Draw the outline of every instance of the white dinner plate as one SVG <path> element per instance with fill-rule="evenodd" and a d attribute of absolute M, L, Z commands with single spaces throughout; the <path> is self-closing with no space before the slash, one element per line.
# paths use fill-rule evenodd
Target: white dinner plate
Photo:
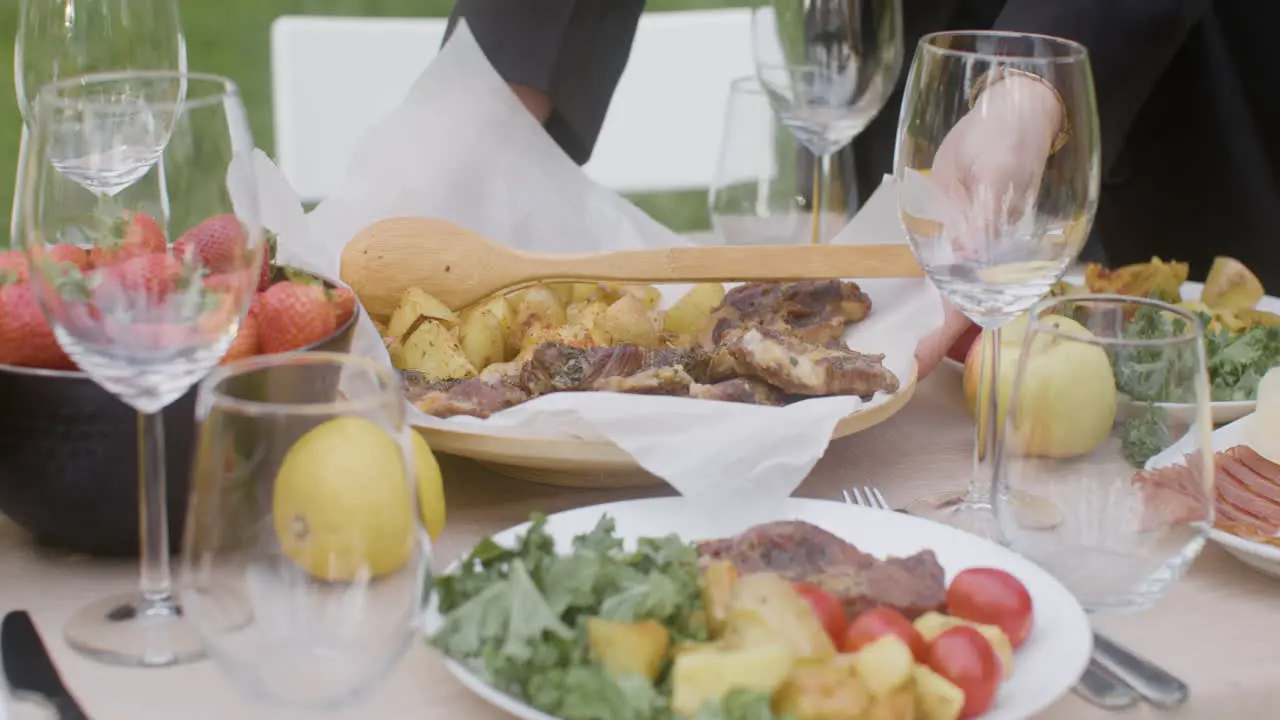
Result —
<path fill-rule="evenodd" d="M 1213 527 L 1209 534 L 1209 539 L 1221 546 L 1229 553 L 1257 571 L 1272 577 L 1280 578 L 1280 547 L 1249 540 Z M 1242 444 L 1242 434 L 1246 424 L 1252 420 L 1250 415 L 1219 428 L 1213 432 L 1212 448 L 1215 454 Z M 1150 459 L 1146 465 L 1147 469 L 1162 467 L 1183 463 L 1183 459 L 1191 448 L 1189 443 L 1178 443 Z"/>
<path fill-rule="evenodd" d="M 1256 401 L 1211 402 L 1212 419 L 1215 425 L 1221 425 L 1235 421 L 1253 412 L 1256 406 Z M 1193 412 L 1191 405 L 1183 403 L 1157 403 L 1155 404 L 1176 418 L 1189 418 Z M 1180 290 L 1183 301 L 1198 300 L 1203 290 L 1203 284 L 1196 282 L 1185 282 Z M 1280 314 L 1280 299 L 1267 294 L 1255 307 L 1259 310 Z M 1064 277 L 1063 281 L 1076 285 L 1081 285 L 1085 282 L 1083 275 L 1072 273 Z M 946 356 L 942 361 L 963 372 L 964 364 Z"/>
<path fill-rule="evenodd" d="M 690 541 L 732 536 L 756 524 L 776 520 L 802 520 L 824 528 L 876 556 L 907 556 L 925 548 L 934 550 L 949 579 L 965 568 L 980 566 L 1001 568 L 1021 579 L 1032 597 L 1035 616 L 1032 634 L 1016 654 L 1014 675 L 1003 684 L 992 708 L 982 716 L 983 720 L 1024 720 L 1049 706 L 1076 683 L 1089 661 L 1092 648 L 1092 632 L 1085 613 L 1073 595 L 1053 577 L 1028 560 L 1000 546 L 955 529 L 912 516 L 829 501 L 792 498 L 730 512 L 717 511 L 685 498 L 662 498 L 620 502 L 577 509 L 550 516 L 547 528 L 562 551 L 574 536 L 592 530 L 603 514 L 614 518 L 619 536 L 632 545 L 636 538 L 676 533 Z M 446 660 L 446 666 L 463 685 L 494 706 L 525 720 L 556 720 L 512 697 L 495 690 L 461 664 Z M 528 527 L 527 522 L 492 536 L 497 543 L 508 546 Z M 428 636 L 438 630 L 443 620 L 433 607 L 428 612 L 425 625 Z"/>

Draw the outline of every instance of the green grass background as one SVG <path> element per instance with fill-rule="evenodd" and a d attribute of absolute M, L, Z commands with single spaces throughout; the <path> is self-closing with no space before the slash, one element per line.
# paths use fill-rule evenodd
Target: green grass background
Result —
<path fill-rule="evenodd" d="M 189 66 L 194 70 L 230 76 L 242 89 L 257 144 L 270 153 L 273 147 L 271 107 L 269 28 L 276 16 L 293 14 L 412 17 L 448 16 L 454 4 L 453 0 L 179 0 L 188 46 Z M 635 202 L 659 220 L 680 231 L 709 228 L 705 191 L 656 194 L 632 197 Z M 11 89 L 8 102 L 0 102 L 0 209 L 7 214 L 11 201 L 20 134 L 20 118 Z M 749 0 L 648 0 L 647 12 L 744 6 L 754 4 Z M 10 41 L 17 34 L 18 0 L 0 0 L 0 36 Z M 5 78 L 13 78 L 12 53 L 6 48 L 0 54 L 5 60 Z M 104 0 L 117 3 L 128 0 Z"/>

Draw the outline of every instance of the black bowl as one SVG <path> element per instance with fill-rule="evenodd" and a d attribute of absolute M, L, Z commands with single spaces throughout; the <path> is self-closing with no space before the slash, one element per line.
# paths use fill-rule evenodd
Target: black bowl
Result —
<path fill-rule="evenodd" d="M 81 372 L 53 371 L 0 365 L 0 511 L 33 535 L 38 543 L 66 551 L 109 557 L 129 557 L 138 555 L 137 413 Z M 170 545 L 176 552 L 182 541 L 194 447 L 196 391 L 194 387 L 163 411 L 165 439 Z M 357 313 L 331 337 L 297 352 L 316 350 L 349 353 Z M 332 288 L 340 284 L 323 277 Z"/>

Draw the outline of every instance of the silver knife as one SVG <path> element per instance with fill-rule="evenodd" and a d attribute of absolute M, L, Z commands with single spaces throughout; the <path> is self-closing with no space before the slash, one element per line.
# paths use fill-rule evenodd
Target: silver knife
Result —
<path fill-rule="evenodd" d="M 1075 693 L 1096 706 L 1110 710 L 1119 710 L 1128 708 L 1138 703 L 1139 697 L 1137 692 L 1104 668 L 1096 660 L 1092 659 L 1074 688 Z"/>
<path fill-rule="evenodd" d="M 3 661 L 4 672 L 10 688 L 19 692 L 42 696 L 56 712 L 59 720 L 90 720 L 87 715 L 63 683 L 44 643 L 27 612 L 20 610 L 7 613 L 0 625 L 0 657 Z"/>
<path fill-rule="evenodd" d="M 1097 663 L 1130 687 L 1147 702 L 1162 709 L 1174 708 L 1185 702 L 1189 696 L 1189 688 L 1184 682 L 1158 666 L 1138 656 L 1099 633 L 1094 632 L 1094 658 Z"/>

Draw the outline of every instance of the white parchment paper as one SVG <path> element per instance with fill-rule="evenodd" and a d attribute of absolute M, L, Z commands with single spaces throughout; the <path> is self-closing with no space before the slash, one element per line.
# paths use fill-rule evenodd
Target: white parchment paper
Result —
<path fill-rule="evenodd" d="M 373 126 L 359 144 L 343 186 L 307 215 L 277 167 L 262 153 L 256 158 L 265 224 L 279 235 L 279 261 L 337 278 L 341 251 L 350 238 L 373 221 L 400 216 L 440 217 L 511 246 L 547 252 L 577 252 L 689 244 L 611 190 L 595 184 L 555 144 L 518 101 L 487 60 L 464 23 L 451 40 L 412 87 L 402 105 Z M 883 394 L 866 403 L 851 397 L 818 398 L 779 408 L 680 398 L 598 393 L 567 393 L 544 396 L 484 420 L 469 418 L 436 419 L 411 409 L 413 424 L 522 437 L 573 437 L 609 440 L 632 455 L 644 469 L 664 479 L 683 494 L 705 498 L 751 493 L 757 497 L 790 495 L 824 453 L 836 423 L 849 414 L 887 401 Z M 941 299 L 927 279 L 860 281 L 874 304 L 869 318 L 850 329 L 846 340 L 855 350 L 886 354 L 885 365 L 906 382 L 914 373 L 914 349 L 921 338 L 943 321 Z M 891 179 L 887 179 L 835 242 L 845 243 L 904 242 Z M 390 363 L 380 337 L 367 317 L 361 318 L 352 352 Z M 674 286 L 663 289 L 666 301 L 675 300 L 686 288 Z"/>

